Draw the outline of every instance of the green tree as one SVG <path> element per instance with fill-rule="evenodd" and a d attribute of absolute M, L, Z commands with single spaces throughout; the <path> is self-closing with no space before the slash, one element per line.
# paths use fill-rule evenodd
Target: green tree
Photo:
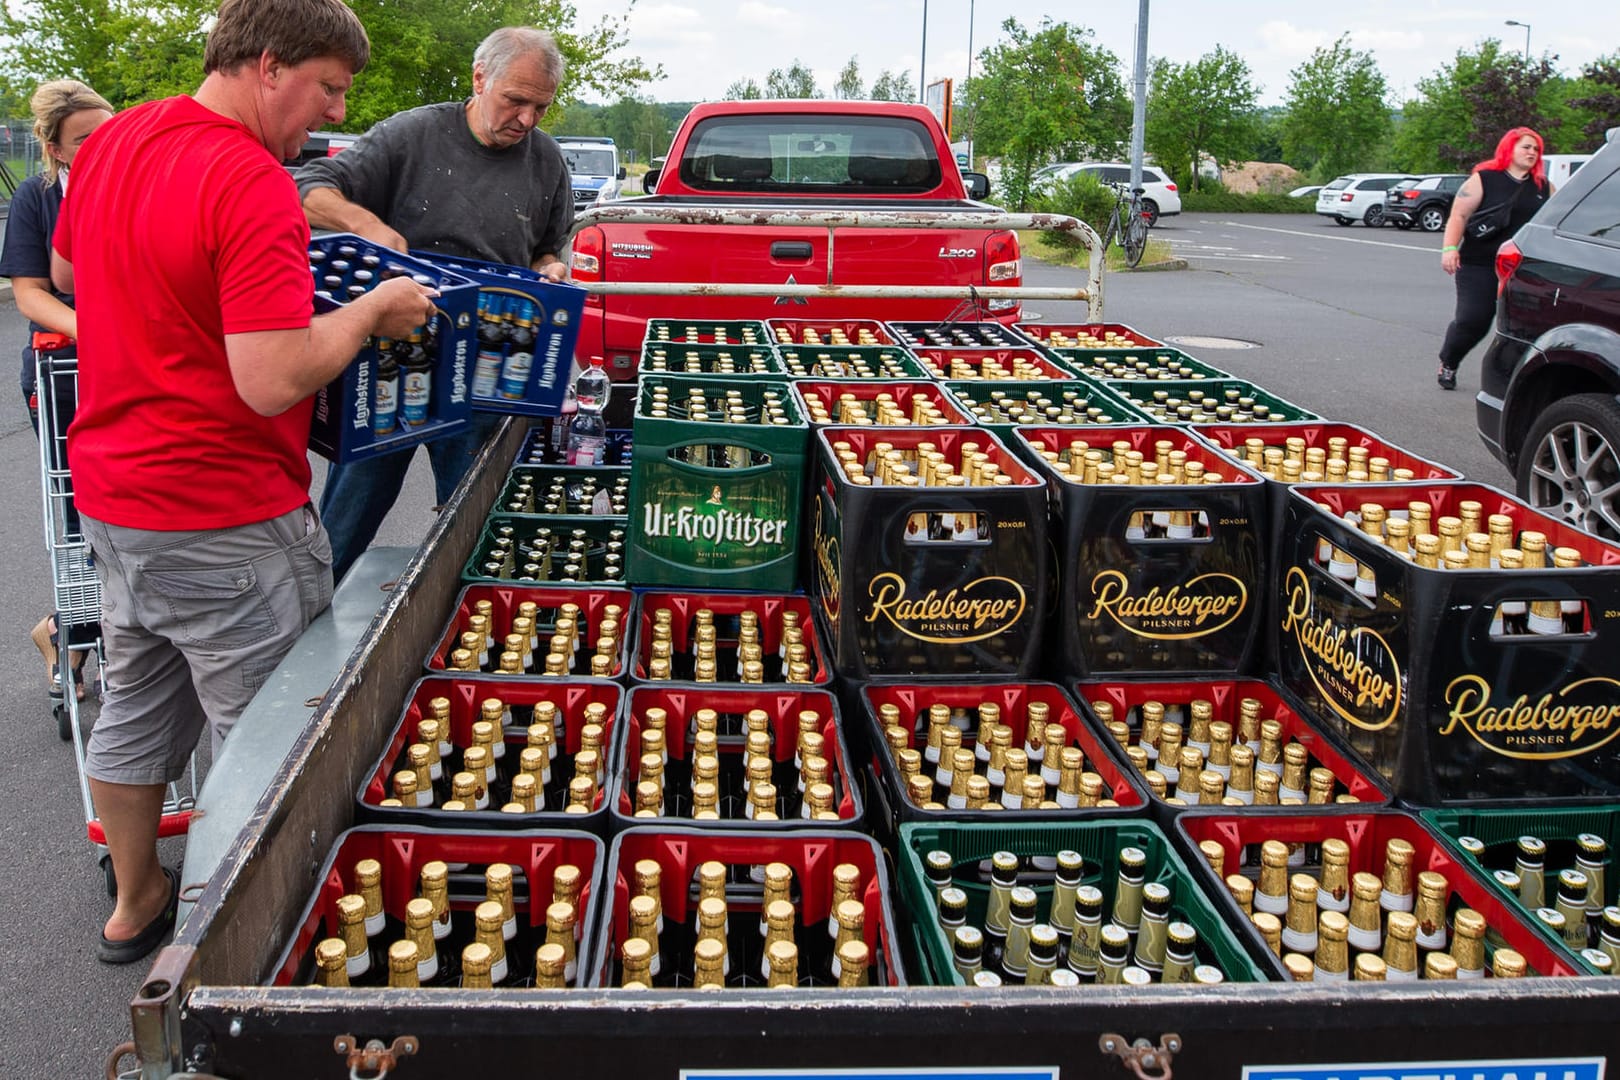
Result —
<path fill-rule="evenodd" d="M 846 100 L 859 100 L 867 97 L 861 76 L 857 57 L 851 57 L 840 73 L 833 87 L 833 97 Z"/>
<path fill-rule="evenodd" d="M 797 99 L 820 98 L 822 95 L 816 84 L 813 73 L 800 61 L 796 58 L 787 69 L 772 69 L 767 75 L 765 87 L 765 96 L 774 99 Z"/>
<path fill-rule="evenodd" d="M 753 78 L 733 81 L 723 93 L 722 98 L 726 100 L 756 100 L 761 99 L 765 96 L 758 83 Z"/>
<path fill-rule="evenodd" d="M 1601 142 L 1607 130 L 1620 124 L 1620 52 L 1607 57 L 1602 57 L 1584 67 L 1581 79 L 1574 83 L 1567 104 L 1572 113 L 1572 128 L 1579 124 L 1580 133 L 1590 142 Z"/>
<path fill-rule="evenodd" d="M 1032 32 L 1010 17 L 1001 25 L 1005 40 L 981 52 L 974 79 L 966 92 L 977 151 L 1002 158 L 1002 183 L 1007 203 L 1023 208 L 1028 200 L 1031 177 L 1037 168 L 1057 158 L 1084 154 L 1115 155 L 1130 127 L 1130 108 L 1117 56 L 1088 40 L 1094 35 L 1089 29 L 1046 19 Z"/>
<path fill-rule="evenodd" d="M 1215 50 L 1190 63 L 1178 64 L 1159 59 L 1153 66 L 1146 114 L 1145 145 L 1158 163 L 1196 191 L 1201 183 L 1196 165 L 1206 154 L 1223 165 L 1240 159 L 1252 148 L 1256 126 L 1256 92 L 1248 65 L 1242 58 L 1218 45 Z"/>
<path fill-rule="evenodd" d="M 88 83 L 118 108 L 196 88 L 201 79 L 205 20 L 217 10 L 216 0 L 176 0 L 160 6 L 132 0 L 37 0 L 27 6 L 0 4 L 0 31 L 10 42 L 0 67 L 8 84 L 30 89 L 42 80 L 71 77 Z"/>
<path fill-rule="evenodd" d="M 1387 84 L 1371 53 L 1351 48 L 1347 33 L 1336 40 L 1331 48 L 1318 47 L 1310 58 L 1292 71 L 1286 98 L 1289 113 L 1283 123 L 1283 146 L 1287 163 L 1324 179 L 1372 164 L 1374 154 L 1391 129 L 1390 111 L 1386 103 Z"/>
<path fill-rule="evenodd" d="M 1441 145 L 1442 156 L 1463 166 L 1491 157 L 1503 134 L 1516 127 L 1527 126 L 1536 130 L 1549 142 L 1563 123 L 1553 104 L 1543 100 L 1544 90 L 1556 75 L 1551 61 L 1545 57 L 1527 63 L 1520 54 L 1508 54 L 1495 65 L 1481 69 L 1477 84 L 1463 89 L 1462 96 L 1469 109 L 1469 124 L 1451 141 Z"/>
<path fill-rule="evenodd" d="M 1464 93 L 1479 85 L 1482 72 L 1497 66 L 1503 59 L 1500 41 L 1488 38 L 1475 49 L 1459 49 L 1454 58 L 1417 83 L 1418 96 L 1403 105 L 1401 122 L 1395 135 L 1393 161 L 1397 167 L 1416 172 L 1431 172 L 1467 168 L 1486 154 L 1490 148 L 1469 145 L 1465 136 L 1472 126 L 1471 107 Z"/>
<path fill-rule="evenodd" d="M 874 81 L 870 90 L 870 99 L 877 100 L 913 103 L 917 101 L 916 81 L 911 76 L 908 69 L 896 73 L 884 69 Z"/>

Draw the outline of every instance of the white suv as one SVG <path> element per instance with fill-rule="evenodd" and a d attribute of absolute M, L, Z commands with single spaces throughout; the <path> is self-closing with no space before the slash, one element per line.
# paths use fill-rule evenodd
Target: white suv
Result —
<path fill-rule="evenodd" d="M 1338 225 L 1347 226 L 1359 220 L 1369 227 L 1380 227 L 1384 221 L 1384 201 L 1388 189 L 1399 181 L 1417 179 L 1409 174 L 1351 174 L 1339 177 L 1321 189 L 1317 197 L 1316 214 L 1330 216 Z"/>
<path fill-rule="evenodd" d="M 1130 165 L 1123 163 L 1059 163 L 1039 169 L 1032 178 L 1032 190 L 1039 191 L 1048 189 L 1083 172 L 1104 183 L 1128 183 L 1130 178 Z M 1143 206 L 1150 226 L 1155 225 L 1160 217 L 1180 215 L 1181 201 L 1176 185 L 1156 166 L 1144 165 L 1142 170 L 1143 192 Z"/>

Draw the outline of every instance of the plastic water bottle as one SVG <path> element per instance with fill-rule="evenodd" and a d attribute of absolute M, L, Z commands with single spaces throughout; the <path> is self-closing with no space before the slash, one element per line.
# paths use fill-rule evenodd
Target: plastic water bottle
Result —
<path fill-rule="evenodd" d="M 603 465 L 606 441 L 606 423 L 604 413 L 611 385 L 600 357 L 593 357 L 588 367 L 581 371 L 574 383 L 574 395 L 577 408 L 568 428 L 567 463 L 571 465 Z"/>

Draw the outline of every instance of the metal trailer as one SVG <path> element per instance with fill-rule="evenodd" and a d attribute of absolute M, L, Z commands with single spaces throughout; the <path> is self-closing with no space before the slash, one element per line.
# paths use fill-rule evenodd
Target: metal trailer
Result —
<path fill-rule="evenodd" d="M 88 840 L 94 845 L 109 897 L 116 894 L 116 882 L 102 826 L 96 815 L 85 769 L 86 737 L 71 671 L 70 652 L 86 651 L 86 675 L 100 681 L 104 659 L 100 630 L 102 590 L 90 548 L 81 531 L 67 455 L 67 430 L 77 399 L 77 355 L 59 355 L 74 343 L 61 334 L 34 333 L 44 539 L 51 567 L 54 605 L 58 626 L 59 702 L 53 707 L 60 738 L 72 744 Z M 160 838 L 186 833 L 195 799 L 195 768 L 180 781 L 168 786 L 159 826 Z"/>
<path fill-rule="evenodd" d="M 173 943 L 161 952 L 130 1008 L 142 1080 L 176 1077 L 433 1077 L 562 1071 L 568 1074 L 671 1080 L 704 1075 L 983 1077 L 1221 1077 L 1248 1080 L 1447 1080 L 1601 1080 L 1608 1055 L 1620 1050 L 1620 978 L 1541 978 L 1463 983 L 1299 984 L 1001 989 L 984 991 L 921 987 L 802 993 L 732 990 L 713 995 L 685 992 L 278 988 L 264 986 L 335 840 L 354 820 L 353 796 L 460 587 L 459 575 L 528 427 L 514 418 L 500 428 L 397 581 L 207 880 Z"/>

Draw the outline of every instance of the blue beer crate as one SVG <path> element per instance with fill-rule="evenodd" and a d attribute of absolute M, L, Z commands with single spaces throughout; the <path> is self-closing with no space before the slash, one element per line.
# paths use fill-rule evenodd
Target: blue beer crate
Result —
<path fill-rule="evenodd" d="M 559 414 L 571 372 L 575 345 L 586 293 L 577 286 L 554 282 L 529 269 L 428 252 L 412 252 L 416 257 L 473 281 L 479 288 L 477 316 L 477 358 L 472 377 L 472 406 L 475 411 L 533 416 L 553 416 Z"/>
<path fill-rule="evenodd" d="M 369 340 L 342 374 L 317 393 L 309 440 L 311 450 L 337 463 L 366 458 L 457 433 L 469 425 L 471 410 L 467 375 L 473 358 L 476 287 L 468 279 L 346 233 L 314 237 L 309 248 L 317 314 L 331 312 L 382 280 L 410 274 L 437 289 L 436 314 L 421 334 L 404 341 Z"/>

